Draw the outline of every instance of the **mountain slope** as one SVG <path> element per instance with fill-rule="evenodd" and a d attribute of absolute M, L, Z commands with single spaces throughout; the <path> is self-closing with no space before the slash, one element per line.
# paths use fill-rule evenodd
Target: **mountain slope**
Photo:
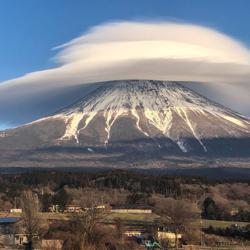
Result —
<path fill-rule="evenodd" d="M 132 80 L 128 81 L 119 81 L 107 82 L 84 98 L 53 115 L 15 129 L 0 132 L 0 148 L 10 149 L 37 148 L 56 146 L 61 147 L 101 148 L 111 151 L 142 151 L 146 152 L 159 151 L 164 153 L 179 154 L 234 154 L 238 152 L 250 157 L 250 123 L 248 119 L 224 107 L 213 102 L 176 82 L 143 80 Z"/>

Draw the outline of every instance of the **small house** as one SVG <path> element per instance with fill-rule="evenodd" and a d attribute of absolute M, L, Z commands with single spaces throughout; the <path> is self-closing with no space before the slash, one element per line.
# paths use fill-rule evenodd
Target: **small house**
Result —
<path fill-rule="evenodd" d="M 73 205 L 70 205 L 66 206 L 65 212 L 72 213 L 78 213 L 83 211 L 81 206 Z"/>
<path fill-rule="evenodd" d="M 10 208 L 10 213 L 22 213 L 22 209 L 18 208 L 12 208 L 11 210 Z"/>
<path fill-rule="evenodd" d="M 128 237 L 140 237 L 143 233 L 143 231 L 139 229 L 127 229 L 124 231 L 124 235 Z"/>
<path fill-rule="evenodd" d="M 0 218 L 0 243 L 5 246 L 20 245 L 27 243 L 27 238 L 25 234 L 23 234 L 22 219 L 19 217 L 2 217 L 4 218 Z"/>
<path fill-rule="evenodd" d="M 167 241 L 171 247 L 175 247 L 176 241 L 176 236 L 178 241 L 179 240 L 183 237 L 182 236 L 181 234 L 175 234 L 174 232 L 168 231 L 164 231 L 158 230 L 157 233 L 157 239 L 160 241 Z"/>
<path fill-rule="evenodd" d="M 60 211 L 59 206 L 59 205 L 54 204 L 49 207 L 49 212 L 54 213 L 58 213 Z"/>

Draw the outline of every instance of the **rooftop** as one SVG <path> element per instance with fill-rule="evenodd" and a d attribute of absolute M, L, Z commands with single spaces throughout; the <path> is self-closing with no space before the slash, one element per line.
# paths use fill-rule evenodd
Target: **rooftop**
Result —
<path fill-rule="evenodd" d="M 19 222 L 21 219 L 20 217 L 0 217 L 0 224 L 11 224 Z"/>

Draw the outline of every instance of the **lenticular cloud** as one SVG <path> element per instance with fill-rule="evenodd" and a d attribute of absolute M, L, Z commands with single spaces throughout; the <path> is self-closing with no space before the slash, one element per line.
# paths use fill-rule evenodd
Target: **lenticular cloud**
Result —
<path fill-rule="evenodd" d="M 100 26 L 92 29 L 86 34 L 64 45 L 57 47 L 65 49 L 57 56 L 59 62 L 65 64 L 77 62 L 88 62 L 92 63 L 113 62 L 121 62 L 125 60 L 160 59 L 179 59 L 223 63 L 229 63 L 250 64 L 250 52 L 243 45 L 227 36 L 209 28 L 187 24 L 165 23 L 148 23 L 122 22 L 120 23 L 113 23 Z"/>
<path fill-rule="evenodd" d="M 250 64 L 250 51 L 239 42 L 217 31 L 210 28 L 188 24 L 183 24 L 163 22 L 159 23 L 122 22 L 110 23 L 98 26 L 91 29 L 85 34 L 63 45 L 56 47 L 60 50 L 54 59 L 59 63 L 59 67 L 48 70 L 30 73 L 22 77 L 5 82 L 5 87 L 10 84 L 17 84 L 19 83 L 37 85 L 42 82 L 45 89 L 47 83 L 51 88 L 51 85 L 62 85 L 81 84 L 87 82 L 91 82 L 121 79 L 139 79 L 151 77 L 151 79 L 178 80 L 221 81 L 226 82 L 234 80 L 243 81 L 247 81 L 250 74 L 249 66 Z"/>
<path fill-rule="evenodd" d="M 48 70 L 29 73 L 21 77 L 4 82 L 0 84 L 0 107 L 11 100 L 23 100 L 22 104 L 25 106 L 25 100 L 35 101 L 37 96 L 44 95 L 44 102 L 56 90 L 65 91 L 70 87 L 93 82 L 126 79 L 145 79 L 191 81 L 218 83 L 247 83 L 250 78 L 250 51 L 241 43 L 211 28 L 188 24 L 164 22 L 114 22 L 95 27 L 79 37 L 54 49 L 58 52 L 54 59 L 59 66 Z"/>

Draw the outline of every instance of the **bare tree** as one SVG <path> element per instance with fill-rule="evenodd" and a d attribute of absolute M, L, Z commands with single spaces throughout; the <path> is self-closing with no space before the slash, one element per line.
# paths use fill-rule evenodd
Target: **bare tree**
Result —
<path fill-rule="evenodd" d="M 95 202 L 91 202 L 89 206 L 84 209 L 84 211 L 76 213 L 72 216 L 71 221 L 71 226 L 70 230 L 71 232 L 71 236 L 69 240 L 69 242 L 73 242 L 74 246 L 71 245 L 70 249 L 77 249 L 81 250 L 89 248 L 96 243 L 97 243 L 97 238 L 96 240 L 95 232 L 97 228 L 97 225 L 101 223 L 103 220 L 105 216 L 105 212 L 104 211 L 97 208 Z"/>
<path fill-rule="evenodd" d="M 37 196 L 29 190 L 28 191 L 24 191 L 21 197 L 22 218 L 25 232 L 26 233 L 28 242 L 27 249 L 33 249 L 34 241 L 34 239 L 40 235 L 41 235 L 43 229 L 45 225 L 45 223 L 44 225 L 38 215 L 39 209 L 39 202 Z"/>
<path fill-rule="evenodd" d="M 175 241 L 176 249 L 178 249 L 178 234 L 183 233 L 188 229 L 186 228 L 191 226 L 191 222 L 198 218 L 199 212 L 196 205 L 185 200 L 176 200 L 172 198 L 167 198 L 156 204 L 156 211 L 162 218 L 164 226 L 165 225 L 169 226 L 171 229 L 175 234 Z"/>
<path fill-rule="evenodd" d="M 123 242 L 123 224 L 122 220 L 118 217 L 119 218 L 115 218 L 114 221 L 115 226 L 117 234 L 117 238 L 122 240 Z"/>

